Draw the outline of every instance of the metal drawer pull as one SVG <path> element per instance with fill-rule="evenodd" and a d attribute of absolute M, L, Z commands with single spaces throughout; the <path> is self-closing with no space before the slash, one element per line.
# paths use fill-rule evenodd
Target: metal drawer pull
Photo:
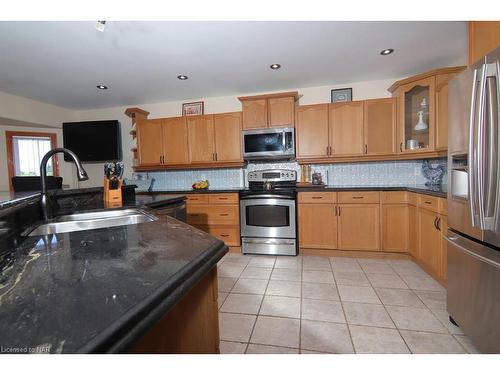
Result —
<path fill-rule="evenodd" d="M 428 204 L 432 204 L 432 202 L 428 201 L 424 201 L 424 203 Z"/>
<path fill-rule="evenodd" d="M 218 215 L 222 216 L 229 216 L 229 214 L 225 213 L 222 213 Z"/>
<path fill-rule="evenodd" d="M 229 235 L 227 234 L 220 234 L 221 237 L 229 237 Z"/>
<path fill-rule="evenodd" d="M 189 216 L 196 216 L 194 217 L 199 216 L 201 215 L 199 214 L 190 213 Z"/>
<path fill-rule="evenodd" d="M 312 199 L 321 199 L 324 197 L 318 196 L 313 196 Z"/>
<path fill-rule="evenodd" d="M 219 197 L 218 200 L 226 200 L 229 198 L 225 197 Z"/>
<path fill-rule="evenodd" d="M 354 196 L 351 198 L 356 199 L 362 199 L 365 197 L 361 196 Z"/>

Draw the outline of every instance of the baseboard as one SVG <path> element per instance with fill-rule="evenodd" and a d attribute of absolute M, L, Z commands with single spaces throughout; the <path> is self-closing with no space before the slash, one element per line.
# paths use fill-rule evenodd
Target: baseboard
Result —
<path fill-rule="evenodd" d="M 368 258 L 391 259 L 412 259 L 411 255 L 407 253 L 399 253 L 389 252 L 375 251 L 353 250 L 324 249 L 316 249 L 300 248 L 299 254 L 303 255 L 326 256 L 341 256 L 359 258 Z"/>
<path fill-rule="evenodd" d="M 241 253 L 241 247 L 239 246 L 229 246 L 228 249 L 229 249 L 229 253 Z"/>

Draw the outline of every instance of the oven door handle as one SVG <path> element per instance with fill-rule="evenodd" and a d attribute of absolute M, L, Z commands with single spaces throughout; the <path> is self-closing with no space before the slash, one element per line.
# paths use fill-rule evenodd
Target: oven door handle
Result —
<path fill-rule="evenodd" d="M 239 198 L 242 200 L 262 199 L 279 199 L 294 200 L 295 198 L 293 197 L 280 195 L 270 194 L 258 194 L 260 195 L 255 195 L 243 196 Z"/>

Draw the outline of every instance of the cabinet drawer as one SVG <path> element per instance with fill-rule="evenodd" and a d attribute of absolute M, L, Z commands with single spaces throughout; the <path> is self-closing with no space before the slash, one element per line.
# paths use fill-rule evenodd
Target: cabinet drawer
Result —
<path fill-rule="evenodd" d="M 298 192 L 298 202 L 301 203 L 336 203 L 337 199 L 337 192 Z"/>
<path fill-rule="evenodd" d="M 195 205 L 189 206 L 188 204 L 187 211 L 187 222 L 190 224 L 206 225 L 213 224 L 227 224 L 238 225 L 239 221 L 239 207 L 236 205 Z"/>
<path fill-rule="evenodd" d="M 381 202 L 385 204 L 390 204 L 407 203 L 408 199 L 408 193 L 405 191 L 397 191 L 391 192 L 387 191 L 383 191 L 382 193 L 381 191 Z"/>
<path fill-rule="evenodd" d="M 339 203 L 379 203 L 380 199 L 379 192 L 352 191 L 353 192 L 339 192 Z"/>
<path fill-rule="evenodd" d="M 189 195 L 186 195 L 188 204 L 208 204 L 209 200 L 209 195 L 207 194 L 188 194 Z"/>
<path fill-rule="evenodd" d="M 199 229 L 201 229 L 225 242 L 226 246 L 240 246 L 240 232 L 239 227 L 233 226 L 228 226 L 210 225 L 208 226 L 199 226 Z"/>
<path fill-rule="evenodd" d="M 439 212 L 439 198 L 434 196 L 424 195 L 419 195 L 418 198 L 418 206 L 435 212 Z"/>
<path fill-rule="evenodd" d="M 208 202 L 211 204 L 238 204 L 239 200 L 238 194 L 236 193 L 215 193 L 213 194 L 209 194 L 208 197 Z"/>
<path fill-rule="evenodd" d="M 443 198 L 439 198 L 438 210 L 439 210 L 438 212 L 443 215 L 447 215 L 448 211 L 448 203 L 447 199 Z"/>
<path fill-rule="evenodd" d="M 410 192 L 408 194 L 408 204 L 415 206 L 419 205 L 418 204 L 418 194 Z"/>

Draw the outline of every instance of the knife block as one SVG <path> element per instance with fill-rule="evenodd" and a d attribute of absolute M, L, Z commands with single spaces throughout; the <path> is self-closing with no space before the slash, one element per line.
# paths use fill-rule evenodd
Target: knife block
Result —
<path fill-rule="evenodd" d="M 104 180 L 104 202 L 108 204 L 121 204 L 122 202 L 122 180 L 118 178 L 118 185 L 116 189 L 111 189 L 110 187 L 110 183 L 111 181 L 105 177 Z"/>

